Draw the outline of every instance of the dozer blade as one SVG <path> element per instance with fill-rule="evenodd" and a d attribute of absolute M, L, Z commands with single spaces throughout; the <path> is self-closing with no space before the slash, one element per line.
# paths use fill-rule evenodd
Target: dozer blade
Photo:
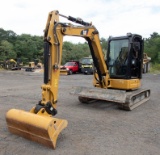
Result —
<path fill-rule="evenodd" d="M 93 101 L 101 100 L 105 100 L 106 101 L 118 103 L 122 109 L 127 110 L 132 110 L 142 104 L 148 100 L 149 100 L 150 96 L 150 90 L 146 89 L 141 89 L 129 91 L 112 89 L 93 88 L 85 87 L 77 87 L 72 90 L 71 94 L 80 96 L 79 97 L 79 101 L 83 103 L 89 103 Z"/>
<path fill-rule="evenodd" d="M 47 116 L 43 116 L 41 115 L 35 114 L 21 110 L 16 109 L 12 109 L 8 111 L 6 115 L 6 120 L 8 127 L 9 131 L 14 134 L 16 134 L 33 141 L 40 143 L 44 145 L 52 148 L 55 149 L 58 136 L 62 130 L 66 127 L 67 127 L 68 122 L 65 120 L 55 118 Z"/>
<path fill-rule="evenodd" d="M 68 75 L 68 71 L 66 70 L 60 70 L 60 75 Z"/>

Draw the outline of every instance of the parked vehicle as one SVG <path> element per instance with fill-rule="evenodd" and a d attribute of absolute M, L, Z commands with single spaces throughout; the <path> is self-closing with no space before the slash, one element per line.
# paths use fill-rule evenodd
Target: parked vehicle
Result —
<path fill-rule="evenodd" d="M 36 59 L 32 62 L 29 62 L 28 66 L 25 70 L 25 71 L 32 72 L 33 72 L 37 69 L 42 69 L 43 66 L 40 60 Z"/>
<path fill-rule="evenodd" d="M 22 64 L 21 59 L 8 59 L 2 63 L 1 61 L 1 64 L 2 68 L 9 70 L 21 70 L 21 69 L 23 65 L 23 62 Z"/>
<path fill-rule="evenodd" d="M 80 72 L 80 68 L 79 61 L 70 61 L 66 62 L 67 63 L 63 66 L 61 66 L 61 71 L 60 69 L 61 74 L 68 75 L 70 75 L 74 73 Z"/>
<path fill-rule="evenodd" d="M 90 57 L 85 57 L 80 60 L 81 68 L 81 72 L 84 74 L 93 74 L 93 59 Z"/>

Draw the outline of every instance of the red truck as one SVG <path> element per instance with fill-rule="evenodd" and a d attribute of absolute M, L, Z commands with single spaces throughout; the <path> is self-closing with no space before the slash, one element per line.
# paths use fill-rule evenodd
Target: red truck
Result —
<path fill-rule="evenodd" d="M 68 75 L 70 75 L 74 73 L 80 72 L 80 68 L 79 61 L 70 61 L 66 62 L 67 63 L 63 66 L 61 66 L 61 72 L 66 71 Z"/>

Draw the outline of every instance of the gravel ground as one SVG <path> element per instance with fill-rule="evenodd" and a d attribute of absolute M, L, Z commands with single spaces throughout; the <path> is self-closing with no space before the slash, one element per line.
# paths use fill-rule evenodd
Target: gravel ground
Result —
<path fill-rule="evenodd" d="M 155 75 L 147 73 L 143 75 L 142 87 L 151 89 L 151 99 L 131 112 L 120 110 L 116 104 L 104 102 L 104 101 L 97 102 L 86 105 L 79 102 L 77 96 L 70 95 L 70 89 L 75 86 L 92 86 L 92 75 L 84 75 L 78 74 L 60 77 L 59 96 L 57 105 L 58 107 L 58 113 L 56 117 L 68 120 L 68 126 L 58 137 L 56 150 L 53 150 L 42 145 L 25 139 L 16 135 L 10 133 L 7 128 L 5 119 L 5 115 L 8 110 L 14 108 L 23 109 L 27 111 L 31 109 L 41 98 L 41 89 L 40 87 L 43 81 L 43 73 L 35 73 L 20 71 L 0 71 L 0 155 L 26 155 L 30 154 L 39 155 L 76 155 L 149 155 L 156 155 L 160 154 L 160 100 L 159 102 L 160 94 L 160 74 Z"/>

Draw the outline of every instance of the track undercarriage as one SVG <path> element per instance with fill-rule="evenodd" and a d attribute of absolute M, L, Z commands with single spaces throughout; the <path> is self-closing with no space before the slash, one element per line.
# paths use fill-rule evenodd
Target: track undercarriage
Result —
<path fill-rule="evenodd" d="M 144 103 L 149 100 L 150 96 L 150 90 L 148 89 L 142 89 L 126 91 L 125 90 L 107 89 L 95 88 L 81 87 L 77 87 L 71 94 L 77 95 L 79 96 L 78 98 L 81 103 L 89 103 L 100 100 L 104 100 L 106 101 L 118 103 L 121 109 L 127 110 L 130 111 Z"/>

